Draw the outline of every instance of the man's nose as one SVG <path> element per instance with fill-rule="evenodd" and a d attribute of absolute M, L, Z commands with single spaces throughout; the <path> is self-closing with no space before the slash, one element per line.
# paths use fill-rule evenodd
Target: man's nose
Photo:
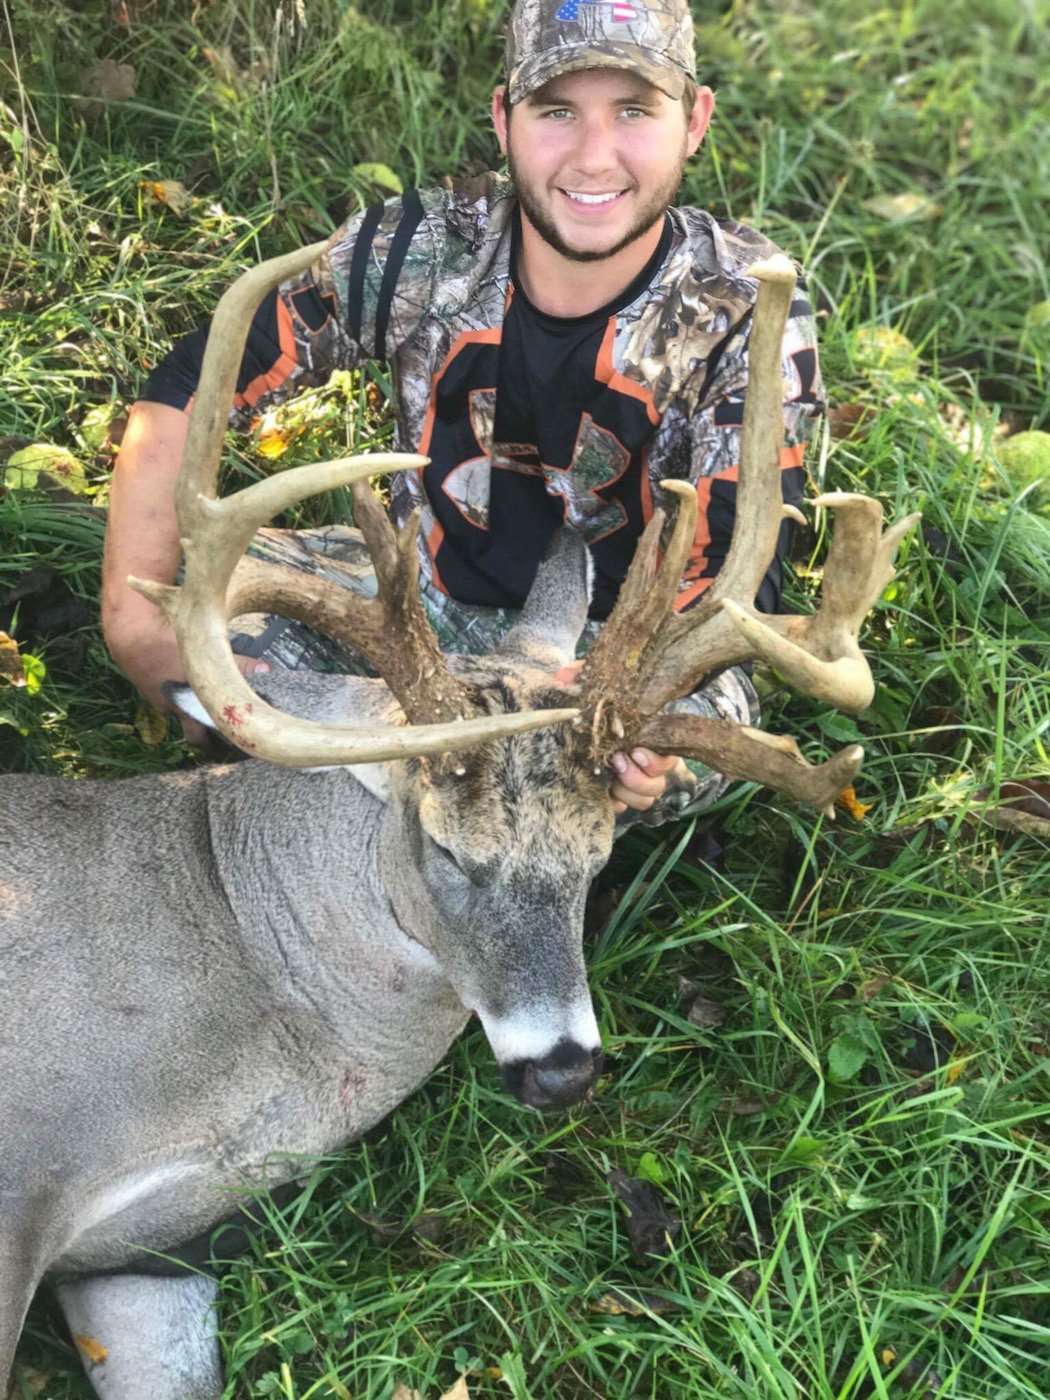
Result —
<path fill-rule="evenodd" d="M 610 123 L 601 117 L 583 118 L 579 123 L 577 140 L 573 155 L 573 163 L 578 173 L 592 178 L 598 175 L 609 173 L 618 166 L 618 158 L 616 152 L 615 133 Z"/>

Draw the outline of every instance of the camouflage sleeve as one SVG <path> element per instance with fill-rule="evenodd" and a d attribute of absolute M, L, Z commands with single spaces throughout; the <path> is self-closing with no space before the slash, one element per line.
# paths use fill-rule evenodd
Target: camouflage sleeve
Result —
<path fill-rule="evenodd" d="M 747 353 L 750 324 L 750 314 L 725 340 L 715 366 L 710 366 L 701 405 L 691 421 L 692 455 L 691 481 L 697 486 L 700 508 L 696 538 L 677 605 L 681 611 L 697 601 L 716 575 L 729 549 L 735 513 L 736 480 L 747 378 Z M 781 458 L 784 500 L 798 505 L 804 491 L 803 452 L 814 423 L 823 411 L 823 398 L 812 311 L 807 296 L 801 290 L 796 294 L 785 331 L 783 354 L 785 443 Z M 756 726 L 760 720 L 760 704 L 747 668 L 737 665 L 707 680 L 697 691 L 669 705 L 669 710 Z M 694 760 L 686 761 L 694 783 L 669 788 L 647 813 L 624 813 L 617 824 L 658 825 L 703 811 L 722 795 L 730 780 Z M 775 612 L 780 604 L 784 564 L 791 550 L 792 521 L 781 524 L 776 553 L 755 600 L 762 611 Z"/>
<path fill-rule="evenodd" d="M 411 190 L 401 197 L 359 212 L 331 237 L 326 253 L 309 270 L 284 283 L 264 299 L 252 321 L 236 389 L 232 421 L 242 427 L 263 410 L 290 397 L 298 388 L 323 383 L 334 370 L 352 368 L 366 358 L 386 360 L 412 335 L 429 306 L 438 260 L 435 245 L 440 224 L 437 201 Z M 207 323 L 180 341 L 150 375 L 140 397 L 186 410 L 197 388 L 208 330 Z"/>

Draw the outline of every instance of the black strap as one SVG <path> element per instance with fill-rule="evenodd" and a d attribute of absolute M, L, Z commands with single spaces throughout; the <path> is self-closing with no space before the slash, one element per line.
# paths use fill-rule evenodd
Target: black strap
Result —
<path fill-rule="evenodd" d="M 386 358 L 386 333 L 395 289 L 412 239 L 423 217 L 423 208 L 419 193 L 415 190 L 409 190 L 404 196 L 402 204 L 403 214 L 393 237 L 384 269 L 376 312 L 374 356 L 381 360 Z"/>
<path fill-rule="evenodd" d="M 356 239 L 352 256 L 347 291 L 349 330 L 351 338 L 360 345 L 362 329 L 364 281 L 375 233 L 384 212 L 384 205 L 378 204 L 368 208 L 365 213 Z"/>

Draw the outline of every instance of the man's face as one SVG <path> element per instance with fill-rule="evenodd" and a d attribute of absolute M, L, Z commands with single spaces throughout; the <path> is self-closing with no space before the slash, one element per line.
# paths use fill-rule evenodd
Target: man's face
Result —
<path fill-rule="evenodd" d="M 710 118 L 714 98 L 709 88 L 701 88 L 688 120 L 681 104 L 637 76 L 626 71 L 598 69 L 556 77 L 507 113 L 500 88 L 493 97 L 493 120 L 524 214 L 541 237 L 560 254 L 574 261 L 595 261 L 613 256 L 646 233 L 663 214 L 678 189 L 686 159 L 698 148 Z"/>

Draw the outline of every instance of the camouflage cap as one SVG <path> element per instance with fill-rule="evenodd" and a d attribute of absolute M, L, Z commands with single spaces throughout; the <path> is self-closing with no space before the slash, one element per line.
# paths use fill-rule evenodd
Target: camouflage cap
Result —
<path fill-rule="evenodd" d="M 561 74 L 596 68 L 624 69 L 636 73 L 677 101 L 684 93 L 687 80 L 696 82 L 693 24 L 687 0 L 552 0 L 516 0 L 508 25 L 506 43 L 506 75 L 509 101 L 514 104 Z"/>

